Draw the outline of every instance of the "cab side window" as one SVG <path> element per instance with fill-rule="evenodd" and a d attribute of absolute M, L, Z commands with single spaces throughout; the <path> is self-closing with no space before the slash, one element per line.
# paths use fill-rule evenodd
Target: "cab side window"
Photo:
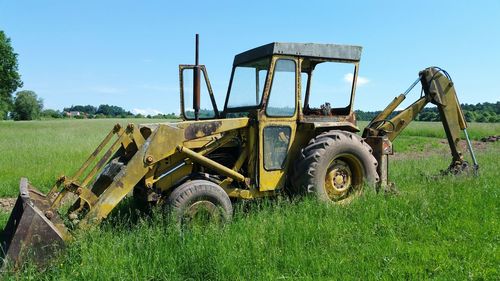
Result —
<path fill-rule="evenodd" d="M 293 116 L 295 112 L 296 82 L 296 77 L 295 73 L 296 67 L 295 61 L 287 59 L 279 59 L 276 63 L 274 71 L 274 75 L 268 103 L 266 110 L 266 114 L 269 116 L 284 117 L 289 117 Z"/>
<path fill-rule="evenodd" d="M 303 73 L 302 80 L 303 84 L 307 83 L 307 74 L 311 75 L 307 93 L 302 92 L 302 96 L 304 109 L 303 111 L 305 115 L 325 115 L 327 116 L 339 114 L 348 114 L 351 104 L 351 98 L 353 87 L 353 82 L 354 74 L 356 70 L 354 65 L 350 63 L 330 62 L 318 62 L 311 60 L 305 60 L 303 63 L 303 68 L 301 72 Z"/>

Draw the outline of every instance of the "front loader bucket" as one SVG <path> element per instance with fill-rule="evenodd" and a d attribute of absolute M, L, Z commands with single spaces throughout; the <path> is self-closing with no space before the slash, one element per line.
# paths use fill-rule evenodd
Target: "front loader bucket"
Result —
<path fill-rule="evenodd" d="M 20 194 L 16 202 L 9 219 L 1 235 L 1 241 L 3 265 L 12 265 L 18 268 L 28 258 L 36 264 L 41 265 L 45 264 L 49 257 L 53 256 L 58 250 L 64 246 L 64 241 L 69 239 L 70 235 L 55 211 L 49 211 L 50 203 L 46 196 L 30 186 L 29 182 L 26 178 L 22 178 L 20 184 Z"/>

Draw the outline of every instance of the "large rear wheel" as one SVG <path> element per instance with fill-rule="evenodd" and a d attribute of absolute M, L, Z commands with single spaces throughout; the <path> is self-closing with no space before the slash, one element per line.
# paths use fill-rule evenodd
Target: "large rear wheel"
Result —
<path fill-rule="evenodd" d="M 292 188 L 293 192 L 314 194 L 321 200 L 325 201 L 342 202 L 350 201 L 353 197 L 359 194 L 362 190 L 363 185 L 373 186 L 380 180 L 376 170 L 377 162 L 371 153 L 371 148 L 360 137 L 353 133 L 341 131 L 330 131 L 319 135 L 310 141 L 308 145 L 303 149 L 295 166 L 295 171 L 292 182 Z"/>

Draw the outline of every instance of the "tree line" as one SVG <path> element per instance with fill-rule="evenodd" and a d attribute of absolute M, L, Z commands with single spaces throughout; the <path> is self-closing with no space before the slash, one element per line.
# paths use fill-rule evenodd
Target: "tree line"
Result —
<path fill-rule="evenodd" d="M 58 113 L 64 117 L 87 118 L 142 118 L 171 119 L 180 118 L 175 113 L 165 114 L 161 114 L 161 113 L 153 115 L 134 114 L 118 106 L 105 104 L 102 104 L 97 107 L 90 105 L 74 105 L 70 107 L 64 108 L 62 113 Z M 74 115 L 71 113 L 79 113 L 78 115 Z"/>
<path fill-rule="evenodd" d="M 175 113 L 165 114 L 146 115 L 140 114 L 135 114 L 120 107 L 114 105 L 102 104 L 97 107 L 90 105 L 76 105 L 64 108 L 63 110 L 43 109 L 43 100 L 37 97 L 37 95 L 32 91 L 25 91 L 27 90 L 17 92 L 14 99 L 12 110 L 4 119 L 22 120 L 53 119 L 65 118 L 84 119 L 113 118 L 143 118 L 166 119 L 173 119 L 180 118 Z"/>
<path fill-rule="evenodd" d="M 495 103 L 488 102 L 473 104 L 460 104 L 467 122 L 474 122 L 491 123 L 500 122 L 500 100 Z M 424 108 L 417 116 L 415 120 L 418 121 L 424 121 L 435 122 L 440 121 L 439 113 L 437 107 L 431 107 L 427 108 Z M 356 110 L 355 112 L 357 119 L 361 121 L 369 121 L 376 117 L 381 111 L 368 111 Z M 402 111 L 395 111 L 392 116 L 393 116 Z"/>

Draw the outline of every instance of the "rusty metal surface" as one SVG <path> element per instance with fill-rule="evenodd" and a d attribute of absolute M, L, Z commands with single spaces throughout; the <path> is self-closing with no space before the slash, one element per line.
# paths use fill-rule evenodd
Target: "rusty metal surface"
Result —
<path fill-rule="evenodd" d="M 391 142 L 387 136 L 371 136 L 364 139 L 368 145 L 372 148 L 372 154 L 377 161 L 377 172 L 379 176 L 380 180 L 378 183 L 378 188 L 384 190 L 391 185 L 389 181 L 389 155 L 393 155 L 393 147 Z"/>
<path fill-rule="evenodd" d="M 187 141 L 188 140 L 189 140 L 197 138 L 202 136 L 206 136 L 214 134 L 217 130 L 222 125 L 222 121 L 209 121 L 211 122 L 195 123 L 191 124 L 187 127 L 185 128 L 184 135 Z"/>
<path fill-rule="evenodd" d="M 50 257 L 53 257 L 60 249 L 64 247 L 64 241 L 70 239 L 70 236 L 56 212 L 49 210 L 50 203 L 42 194 L 31 187 L 26 178 L 22 178 L 20 185 L 20 193 L 10 217 L 1 235 L 1 240 L 3 264 L 16 267 L 20 266 L 24 262 L 29 258 L 38 265 L 46 264 Z"/>
<path fill-rule="evenodd" d="M 285 55 L 307 57 L 312 57 L 351 61 L 359 61 L 361 56 L 362 47 L 349 45 L 327 44 L 303 43 L 284 43 L 274 42 L 246 51 L 235 56 L 233 65 L 236 65 L 254 60 L 264 57 L 275 55 Z"/>

